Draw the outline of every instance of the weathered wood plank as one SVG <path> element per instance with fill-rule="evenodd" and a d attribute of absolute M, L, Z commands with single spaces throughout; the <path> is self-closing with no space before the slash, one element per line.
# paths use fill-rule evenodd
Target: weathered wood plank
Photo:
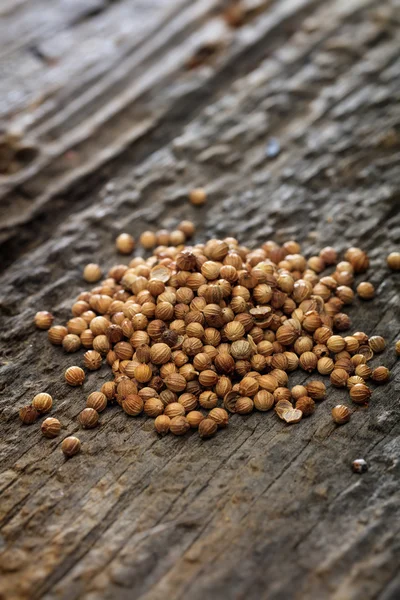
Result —
<path fill-rule="evenodd" d="M 105 173 L 95 164 L 91 190 L 72 185 L 69 196 L 61 193 L 47 221 L 34 218 L 36 207 L 25 212 L 20 227 L 9 229 L 20 241 L 20 247 L 10 245 L 9 265 L 0 277 L 1 417 L 2 421 L 0 495 L 2 593 L 5 598 L 139 598 L 150 600 L 169 598 L 244 598 L 393 599 L 398 596 L 399 434 L 398 378 L 400 370 L 392 346 L 400 336 L 398 297 L 400 282 L 385 266 L 385 255 L 400 243 L 399 202 L 399 29 L 392 2 L 335 2 L 305 3 L 307 10 L 293 13 L 288 22 L 281 14 L 295 3 L 276 3 L 234 34 L 237 50 L 229 50 L 221 62 L 194 73 L 198 94 L 206 83 L 210 87 L 190 111 L 176 115 L 187 99 L 186 75 L 176 73 L 172 82 L 161 81 L 147 100 L 160 111 L 167 96 L 172 101 L 155 134 L 144 134 L 143 143 L 127 148 Z M 111 244 L 116 233 L 128 228 L 136 237 L 143 228 L 171 226 L 184 217 L 197 222 L 199 240 L 214 235 L 236 235 L 251 245 L 272 236 L 279 241 L 296 236 L 310 254 L 326 243 L 341 248 L 358 243 L 368 250 L 373 261 L 369 278 L 377 288 L 377 299 L 371 304 L 358 301 L 349 309 L 354 329 L 385 335 L 389 347 L 373 364 L 383 362 L 392 369 L 392 383 L 376 390 L 369 409 L 357 408 L 348 426 L 336 429 L 331 422 L 330 408 L 347 397 L 345 391 L 329 388 L 329 398 L 318 407 L 315 416 L 289 429 L 270 414 L 232 418 L 229 428 L 205 444 L 192 434 L 186 439 L 157 439 L 151 421 L 127 418 L 114 407 L 105 412 L 97 431 L 80 431 L 84 451 L 72 461 L 63 461 L 58 440 L 42 440 L 38 429 L 19 426 L 16 411 L 38 391 L 50 390 L 66 432 L 78 431 L 76 419 L 87 393 L 99 387 L 99 377 L 108 378 L 107 368 L 88 376 L 83 390 L 66 390 L 61 372 L 77 359 L 53 348 L 29 325 L 36 309 L 54 309 L 59 321 L 67 317 L 69 304 L 83 286 L 80 276 L 83 265 L 96 257 L 106 268 L 118 260 Z M 188 188 L 202 184 L 209 190 L 209 205 L 197 211 L 185 201 Z M 46 173 L 32 203 L 61 183 L 57 173 Z M 359 455 L 370 462 L 370 470 L 360 478 L 348 466 Z M 281 152 L 272 160 L 265 149 L 271 135 L 279 140 Z M 306 376 L 296 372 L 290 383 L 304 381 Z M 49 207 L 54 201 L 54 192 L 48 194 Z"/>

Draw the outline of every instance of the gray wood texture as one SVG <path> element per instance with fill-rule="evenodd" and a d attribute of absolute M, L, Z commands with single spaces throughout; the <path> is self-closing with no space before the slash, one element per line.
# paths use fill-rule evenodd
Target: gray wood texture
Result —
<path fill-rule="evenodd" d="M 387 270 L 386 255 L 400 246 L 400 14 L 397 0 L 313 0 L 245 1 L 242 26 L 232 27 L 226 18 L 228 3 L 215 0 L 96 0 L 4 1 L 0 8 L 1 127 L 4 132 L 0 144 L 0 311 L 0 600 L 69 599 L 211 600 L 268 599 L 393 600 L 400 597 L 399 372 L 393 345 L 399 337 L 399 276 Z M 280 241 L 296 238 L 308 256 L 329 243 L 339 250 L 357 244 L 368 251 L 372 261 L 368 277 L 378 288 L 374 302 L 357 302 L 349 309 L 353 329 L 383 335 L 387 341 L 386 353 L 375 357 L 372 365 L 385 364 L 392 372 L 390 384 L 375 388 L 369 408 L 357 407 L 349 424 L 336 428 L 329 413 L 337 402 L 350 403 L 346 392 L 328 387 L 328 396 L 311 418 L 289 428 L 270 413 L 231 418 L 229 427 L 205 443 L 196 436 L 157 438 L 150 418 L 128 418 L 117 406 L 107 409 L 97 430 L 80 431 L 76 418 L 89 394 L 110 377 L 108 367 L 88 375 L 82 390 L 71 389 L 62 381 L 65 368 L 82 360 L 50 345 L 31 323 L 37 309 L 53 310 L 58 324 L 67 319 L 73 299 L 85 286 L 80 273 L 87 262 L 98 261 L 106 268 L 128 260 L 115 255 L 113 241 L 118 232 L 171 227 L 185 217 L 196 222 L 198 242 L 213 236 L 234 235 L 251 247 L 270 238 Z M 63 436 L 54 440 L 43 439 L 38 426 L 21 426 L 17 411 L 40 391 L 49 391 L 56 401 L 52 413 L 63 423 Z M 61 437 L 79 431 L 83 453 L 66 462 L 60 450 Z M 199 210 L 187 203 L 187 191 L 195 186 L 206 186 L 209 203 Z M 361 456 L 369 462 L 369 472 L 354 475 L 350 463 Z M 269 139 L 279 140 L 278 156 L 267 156 Z M 292 385 L 308 378 L 298 372 L 289 378 Z"/>

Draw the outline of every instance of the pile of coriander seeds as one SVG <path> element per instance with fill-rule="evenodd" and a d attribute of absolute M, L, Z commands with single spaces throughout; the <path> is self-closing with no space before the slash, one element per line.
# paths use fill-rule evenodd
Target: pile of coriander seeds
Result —
<path fill-rule="evenodd" d="M 389 380 L 390 373 L 384 365 L 371 370 L 368 363 L 375 354 L 384 351 L 386 341 L 381 337 L 351 331 L 351 322 L 344 308 L 353 302 L 355 275 L 366 272 L 369 266 L 368 254 L 358 248 L 349 248 L 341 261 L 333 248 L 328 247 L 306 260 L 297 242 L 289 241 L 281 245 L 269 240 L 258 249 L 248 249 L 232 237 L 189 246 L 186 241 L 195 233 L 193 223 L 184 220 L 175 231 L 143 232 L 140 244 L 152 253 L 149 258 L 135 257 L 127 264 L 117 264 L 109 270 L 105 279 L 99 264 L 89 264 L 84 268 L 83 278 L 96 286 L 81 293 L 72 307 L 72 318 L 64 325 L 54 325 L 52 313 L 38 312 L 34 320 L 38 328 L 47 329 L 50 342 L 70 353 L 85 349 L 81 363 L 66 369 L 65 380 L 70 386 L 81 386 L 85 379 L 85 372 L 99 369 L 105 360 L 110 368 L 112 378 L 83 400 L 87 404 L 78 417 L 82 428 L 93 428 L 99 424 L 99 414 L 112 404 L 118 404 L 129 417 L 147 416 L 153 419 L 157 434 L 185 435 L 190 429 L 197 430 L 201 438 L 208 438 L 227 425 L 232 414 L 246 415 L 255 410 L 265 412 L 273 409 L 278 418 L 289 424 L 297 423 L 313 414 L 318 403 L 326 397 L 326 384 L 312 379 L 313 372 L 327 376 L 332 386 L 348 389 L 350 406 L 338 405 L 332 409 L 332 418 L 337 425 L 348 422 L 356 404 L 368 404 L 372 393 L 370 383 L 381 384 Z M 36 395 L 31 405 L 20 410 L 20 418 L 25 423 L 33 423 L 52 408 L 52 397 L 46 393 Z M 120 254 L 131 254 L 137 244 L 130 234 L 121 234 L 115 242 Z M 43 435 L 50 438 L 60 435 L 61 423 L 51 416 L 41 424 Z M 289 387 L 290 373 L 300 368 L 312 377 L 307 384 Z M 67 437 L 62 444 L 64 455 L 71 456 L 80 451 L 78 437 Z M 374 286 L 365 280 L 357 285 L 356 294 L 368 301 L 374 296 Z"/>

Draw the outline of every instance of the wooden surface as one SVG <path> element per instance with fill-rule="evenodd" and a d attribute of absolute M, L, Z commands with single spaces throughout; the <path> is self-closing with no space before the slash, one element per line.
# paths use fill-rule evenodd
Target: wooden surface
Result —
<path fill-rule="evenodd" d="M 399 336 L 399 276 L 387 271 L 385 256 L 400 246 L 400 14 L 397 0 L 289 0 L 249 2 L 242 27 L 230 27 L 221 15 L 229 4 L 213 0 L 56 0 L 52 1 L 5 0 L 0 7 L 1 120 L 4 133 L 1 149 L 0 402 L 0 519 L 0 599 L 69 599 L 211 600 L 268 599 L 394 600 L 400 596 L 399 369 L 393 347 Z M 80 355 L 67 355 L 47 343 L 46 335 L 33 329 L 32 318 L 37 309 L 54 310 L 59 324 L 68 317 L 71 302 L 84 287 L 80 272 L 87 262 L 97 260 L 106 268 L 122 260 L 114 254 L 113 238 L 125 229 L 137 236 L 145 228 L 171 227 L 184 217 L 196 221 L 198 242 L 212 236 L 235 235 L 250 246 L 269 239 L 298 239 L 309 256 L 327 243 L 341 249 L 360 244 L 372 257 L 368 277 L 377 287 L 377 299 L 371 303 L 357 301 L 351 308 L 352 329 L 385 335 L 388 349 L 372 363 L 385 364 L 392 370 L 391 384 L 375 389 L 369 409 L 357 408 L 350 423 L 337 429 L 330 418 L 331 407 L 348 399 L 346 392 L 330 388 L 314 416 L 288 428 L 271 413 L 232 418 L 228 429 L 205 443 L 196 436 L 157 438 L 151 419 L 130 419 L 117 407 L 106 410 L 96 431 L 80 431 L 76 418 L 88 394 L 109 378 L 108 368 L 89 374 L 82 390 L 72 390 L 63 383 L 63 369 L 81 360 Z M 62 420 L 64 435 L 79 431 L 83 453 L 69 461 L 63 460 L 59 439 L 44 440 L 38 426 L 24 427 L 18 422 L 18 409 L 40 391 L 49 391 L 55 399 L 53 414 Z M 209 192 L 209 204 L 198 211 L 186 202 L 187 190 L 203 184 Z M 369 462 L 369 471 L 361 476 L 351 472 L 351 461 L 361 456 Z M 275 157 L 267 156 L 270 137 L 278 139 L 281 152 Z M 291 385 L 307 379 L 300 372 L 290 378 Z"/>

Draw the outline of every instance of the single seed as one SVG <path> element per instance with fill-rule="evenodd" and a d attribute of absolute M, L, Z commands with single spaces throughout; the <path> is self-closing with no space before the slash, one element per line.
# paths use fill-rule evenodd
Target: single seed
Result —
<path fill-rule="evenodd" d="M 119 253 L 124 254 L 131 254 L 135 246 L 135 242 L 133 237 L 130 235 L 126 233 L 121 233 L 116 239 L 116 248 Z"/>
<path fill-rule="evenodd" d="M 300 397 L 307 396 L 307 390 L 305 386 L 299 385 L 295 385 L 291 390 L 291 394 L 294 400 L 298 400 Z"/>
<path fill-rule="evenodd" d="M 122 402 L 122 407 L 125 413 L 131 416 L 137 416 L 143 411 L 144 405 L 143 401 L 139 395 L 133 393 L 126 396 L 126 398 Z"/>
<path fill-rule="evenodd" d="M 141 234 L 141 235 L 139 240 L 141 245 L 146 249 L 149 250 L 155 247 L 157 243 L 157 239 L 156 234 L 150 231 L 146 231 Z"/>
<path fill-rule="evenodd" d="M 204 418 L 199 424 L 198 428 L 200 437 L 204 439 L 204 438 L 208 438 L 213 436 L 216 432 L 218 428 L 218 424 L 217 423 L 214 419 L 210 418 Z"/>
<path fill-rule="evenodd" d="M 36 327 L 43 330 L 46 330 L 50 328 L 54 320 L 54 317 L 50 312 L 46 311 L 40 311 L 36 313 L 34 320 Z"/>
<path fill-rule="evenodd" d="M 32 406 L 26 406 L 22 408 L 21 408 L 19 412 L 19 417 L 22 422 L 23 423 L 27 425 L 35 423 L 39 416 L 39 414 L 37 410 Z"/>
<path fill-rule="evenodd" d="M 72 386 L 78 386 L 82 385 L 85 379 L 85 374 L 83 370 L 79 367 L 75 366 L 70 366 L 65 372 L 65 379 L 68 384 Z"/>
<path fill-rule="evenodd" d="M 203 414 L 199 411 L 193 410 L 189 412 L 188 412 L 186 416 L 187 421 L 188 421 L 191 428 L 196 429 L 198 428 L 201 421 L 205 418 Z M 211 411 L 209 415 L 211 419 Z M 224 409 L 220 409 L 218 410 L 222 410 Z"/>
<path fill-rule="evenodd" d="M 390 269 L 395 271 L 399 271 L 400 269 L 400 252 L 393 252 L 388 255 L 387 259 L 387 263 Z"/>
<path fill-rule="evenodd" d="M 351 414 L 350 410 L 344 405 L 336 405 L 332 410 L 332 418 L 335 423 L 339 425 L 346 423 L 350 420 Z"/>
<path fill-rule="evenodd" d="M 369 346 L 374 353 L 378 353 L 383 352 L 386 346 L 386 342 L 382 336 L 373 336 L 369 338 Z"/>
<path fill-rule="evenodd" d="M 165 435 L 169 432 L 170 428 L 171 420 L 168 416 L 164 415 L 160 415 L 156 417 L 155 422 L 154 421 L 156 431 L 161 435 Z"/>
<path fill-rule="evenodd" d="M 100 280 L 102 276 L 102 271 L 99 265 L 94 263 L 90 263 L 85 266 L 85 267 L 83 271 L 83 276 L 84 280 L 90 283 L 94 283 Z"/>
<path fill-rule="evenodd" d="M 176 416 L 172 418 L 171 417 L 170 426 L 170 430 L 172 434 L 179 436 L 184 435 L 190 429 L 190 425 L 187 419 L 183 416 Z"/>
<path fill-rule="evenodd" d="M 48 334 L 48 338 L 51 343 L 55 345 L 61 345 L 68 332 L 67 328 L 63 326 L 54 326 L 49 329 Z"/>
<path fill-rule="evenodd" d="M 258 410 L 264 412 L 269 410 L 273 407 L 275 402 L 273 394 L 272 394 L 266 390 L 259 390 L 255 395 L 253 399 L 254 403 L 254 407 Z"/>
<path fill-rule="evenodd" d="M 357 287 L 357 293 L 359 297 L 365 300 L 369 300 L 373 298 L 375 294 L 375 289 L 373 285 L 369 282 L 361 282 Z"/>
<path fill-rule="evenodd" d="M 297 423 L 301 420 L 303 415 L 302 411 L 296 408 L 295 409 L 291 409 L 283 412 L 283 420 L 285 420 L 288 424 Z"/>
<path fill-rule="evenodd" d="M 372 393 L 370 389 L 364 384 L 356 384 L 350 388 L 350 396 L 353 401 L 358 404 L 363 404 L 369 401 Z"/>
<path fill-rule="evenodd" d="M 104 411 L 107 406 L 107 398 L 104 393 L 95 391 L 90 394 L 87 399 L 86 404 L 86 408 L 91 408 L 98 412 L 98 413 Z"/>
<path fill-rule="evenodd" d="M 92 408 L 85 408 L 80 412 L 79 419 L 80 423 L 83 428 L 88 429 L 94 428 L 98 424 L 99 416 L 96 410 Z"/>
<path fill-rule="evenodd" d="M 144 404 L 144 413 L 148 416 L 154 418 L 158 417 L 160 415 L 164 412 L 164 406 L 162 402 L 159 398 L 152 397 L 146 400 Z"/>
<path fill-rule="evenodd" d="M 389 369 L 384 366 L 377 366 L 372 372 L 372 373 L 371 377 L 374 382 L 380 384 L 380 383 L 384 383 L 388 381 L 390 377 L 390 373 Z"/>
<path fill-rule="evenodd" d="M 200 206 L 205 204 L 207 197 L 205 190 L 202 188 L 195 188 L 190 191 L 189 195 L 189 199 L 192 204 L 196 206 Z"/>
<path fill-rule="evenodd" d="M 101 367 L 102 361 L 102 357 L 100 353 L 94 350 L 88 350 L 83 356 L 83 362 L 85 367 L 89 370 L 97 370 Z"/>
<path fill-rule="evenodd" d="M 33 398 L 32 405 L 39 413 L 43 414 L 48 412 L 52 409 L 53 401 L 51 395 L 46 393 L 39 393 Z"/>
<path fill-rule="evenodd" d="M 55 418 L 50 417 L 45 419 L 41 425 L 41 430 L 43 435 L 48 438 L 53 438 L 57 437 L 60 433 L 61 429 L 61 425 L 59 420 Z"/>
<path fill-rule="evenodd" d="M 332 385 L 336 387 L 346 387 L 348 378 L 349 378 L 349 374 L 344 369 L 340 368 L 336 369 L 336 368 L 331 372 L 330 376 L 330 380 Z"/>
<path fill-rule="evenodd" d="M 227 426 L 228 424 L 229 417 L 227 412 L 225 409 L 216 407 L 212 409 L 209 413 L 208 417 L 216 422 L 219 428 L 223 428 Z"/>
<path fill-rule="evenodd" d="M 81 445 L 80 441 L 77 437 L 73 436 L 72 436 L 65 438 L 62 443 L 61 446 L 62 451 L 67 458 L 69 458 L 79 453 L 81 449 Z"/>
<path fill-rule="evenodd" d="M 306 384 L 307 394 L 309 396 L 313 399 L 315 400 L 319 400 L 319 401 L 324 399 L 326 395 L 326 387 L 324 383 L 320 381 L 311 381 Z"/>

